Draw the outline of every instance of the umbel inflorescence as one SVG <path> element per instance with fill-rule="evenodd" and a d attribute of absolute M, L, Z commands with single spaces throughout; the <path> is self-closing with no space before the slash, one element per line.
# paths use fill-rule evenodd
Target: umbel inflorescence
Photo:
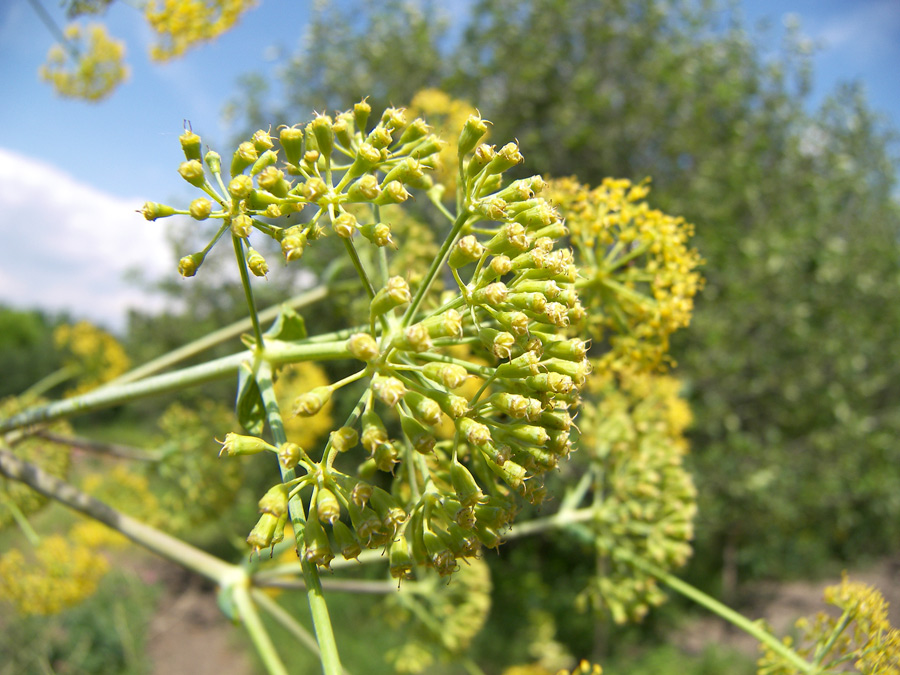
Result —
<path fill-rule="evenodd" d="M 591 326 L 577 291 L 587 277 L 564 242 L 569 232 L 558 209 L 541 195 L 547 185 L 539 175 L 507 182 L 503 174 L 524 161 L 515 142 L 497 147 L 481 142 L 489 127 L 476 113 L 467 119 L 457 141 L 456 213 L 447 210 L 431 177 L 446 144 L 420 119 L 408 119 L 403 109 L 389 108 L 375 118 L 365 100 L 337 116 L 319 115 L 306 124 L 259 131 L 236 148 L 225 172 L 220 154 L 202 151 L 200 137 L 188 129 L 180 138 L 186 159 L 178 170 L 183 178 L 204 193 L 183 210 L 148 202 L 142 212 L 150 220 L 181 213 L 214 224 L 206 247 L 181 259 L 181 275 L 192 277 L 221 238 L 230 235 L 252 306 L 249 277 L 266 277 L 271 267 L 259 251 L 265 238 L 277 241 L 285 264 L 303 264 L 325 237 L 338 238 L 349 258 L 368 306 L 356 325 L 339 332 L 307 336 L 304 325 L 288 315 L 264 335 L 259 328 L 245 342 L 255 355 L 243 369 L 269 424 L 271 437 L 264 441 L 261 426 L 249 421 L 250 435 L 227 434 L 222 442 L 222 455 L 276 453 L 284 478 L 259 500 L 262 516 L 247 540 L 257 552 L 281 540 L 287 519 L 292 518 L 300 552 L 309 561 L 326 568 L 336 556 L 354 558 L 367 548 L 387 548 L 393 577 L 408 578 L 419 565 L 449 576 L 460 560 L 477 555 L 482 546 L 495 548 L 517 512 L 516 496 L 538 505 L 545 499 L 544 475 L 569 455 L 577 395 L 592 369 L 588 356 L 590 332 L 579 336 L 574 327 Z M 410 203 L 415 195 L 428 198 L 450 227 L 430 267 L 420 274 L 391 275 L 390 259 L 406 245 L 392 228 L 389 207 Z M 312 359 L 355 361 L 351 375 L 300 394 L 289 411 L 279 409 L 269 373 L 288 363 Z M 284 431 L 283 416 L 315 416 L 339 391 L 357 402 L 344 424 L 332 432 L 323 447 L 302 447 Z M 642 234 L 629 240 L 646 253 Z M 641 312 L 653 315 L 652 297 Z"/>

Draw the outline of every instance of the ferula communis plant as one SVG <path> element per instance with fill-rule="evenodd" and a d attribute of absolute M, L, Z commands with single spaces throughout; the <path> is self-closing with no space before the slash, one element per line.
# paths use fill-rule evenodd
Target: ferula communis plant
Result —
<path fill-rule="evenodd" d="M 605 568 L 585 590 L 581 599 L 618 621 L 639 619 L 664 597 L 656 584 L 663 583 L 735 623 L 766 645 L 765 672 L 823 673 L 822 659 L 807 660 L 765 630 L 671 575 L 689 556 L 696 493 L 680 461 L 686 449 L 681 433 L 690 416 L 666 370 L 669 334 L 688 323 L 701 281 L 689 224 L 649 208 L 646 184 L 610 179 L 594 190 L 571 179 L 550 182 L 539 176 L 505 178 L 524 161 L 516 142 L 484 143 L 489 124 L 476 113 L 468 114 L 453 142 L 437 137 L 426 122 L 397 107 L 377 113 L 363 100 L 348 111 L 254 133 L 223 158 L 189 128 L 180 138 L 184 159 L 177 172 L 201 193 L 181 208 L 150 202 L 140 210 L 148 220 L 187 215 L 207 243 L 181 259 L 177 268 L 185 278 L 200 274 L 212 248 L 230 239 L 249 312 L 249 322 L 217 333 L 216 340 L 243 334 L 244 352 L 161 375 L 157 373 L 212 343 L 205 339 L 62 402 L 8 406 L 1 422 L 0 473 L 110 526 L 130 539 L 217 582 L 223 612 L 245 625 L 269 672 L 287 671 L 259 616 L 260 608 L 317 649 L 326 675 L 343 672 L 319 573 L 354 561 L 383 563 L 390 578 L 376 590 L 395 594 L 392 610 L 397 622 L 420 621 L 416 637 L 386 655 L 399 672 L 421 672 L 437 656 L 461 659 L 470 673 L 479 669 L 463 652 L 489 611 L 490 569 L 480 557 L 507 539 L 559 528 L 593 545 Z M 185 458 L 155 473 L 175 491 L 186 476 L 198 507 L 182 513 L 177 528 L 150 513 L 140 523 L 94 498 L 27 461 L 32 439 L 48 422 L 237 374 L 236 412 L 241 431 L 222 421 L 205 430 L 208 446 L 203 462 Z M 259 519 L 244 524 L 248 546 L 240 564 L 222 561 L 150 525 L 181 531 L 227 502 L 240 474 L 232 467 L 210 483 L 208 459 L 230 467 L 266 460 L 281 476 L 257 496 Z M 257 311 L 253 288 L 288 267 L 304 269 L 321 283 L 271 312 Z M 182 408 L 167 413 L 163 427 L 180 438 L 162 453 L 197 446 L 197 426 L 221 416 L 211 407 L 202 418 Z M 271 586 L 305 588 L 316 632 L 314 639 L 262 589 Z M 349 322 L 335 331 L 296 311 L 327 297 Z M 552 516 L 520 523 L 524 504 L 539 506 L 555 491 L 560 508 Z M 15 496 L 13 519 L 27 529 L 24 513 L 42 503 Z M 300 563 L 267 562 L 276 550 L 296 549 Z M 580 673 L 599 673 L 599 667 L 572 659 L 566 667 Z M 3 564 L 19 571 L 24 558 L 12 554 Z M 887 660 L 891 640 L 872 641 Z M 351 590 L 372 582 L 333 579 Z M 31 530 L 38 555 L 59 542 L 40 543 Z M 171 512 L 172 499 L 163 499 L 157 510 Z M 583 396 L 586 413 L 574 423 Z M 82 592 L 95 580 L 83 575 Z"/>

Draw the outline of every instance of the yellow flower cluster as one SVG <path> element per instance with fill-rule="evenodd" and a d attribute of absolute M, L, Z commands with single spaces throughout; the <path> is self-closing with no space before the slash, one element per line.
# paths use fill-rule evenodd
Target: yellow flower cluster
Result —
<path fill-rule="evenodd" d="M 102 24 L 89 24 L 86 28 L 72 22 L 65 30 L 66 46 L 55 44 L 48 53 L 47 61 L 39 70 L 41 78 L 51 84 L 61 96 L 96 101 L 102 99 L 129 76 L 129 69 L 124 63 L 125 47 L 123 42 L 111 38 Z"/>
<path fill-rule="evenodd" d="M 79 375 L 79 383 L 77 387 L 66 394 L 73 395 L 83 393 L 117 377 L 128 369 L 130 362 L 122 346 L 114 337 L 86 321 L 82 321 L 74 325 L 62 324 L 54 330 L 54 341 L 57 347 L 69 355 L 66 365 Z"/>
<path fill-rule="evenodd" d="M 476 110 L 465 101 L 451 97 L 440 89 L 430 88 L 416 92 L 407 110 L 410 116 L 426 118 L 434 125 L 437 135 L 449 144 L 438 154 L 438 162 L 433 175 L 436 183 L 442 184 L 445 188 L 445 195 L 451 199 L 455 198 L 458 172 L 457 163 L 457 140 L 459 133 L 469 116 L 477 114 Z"/>
<path fill-rule="evenodd" d="M 70 466 L 70 446 L 35 437 L 26 437 L 8 448 L 2 442 L 0 445 L 21 459 L 33 464 L 52 475 L 64 479 L 68 474 Z M 23 483 L 0 476 L 0 530 L 14 522 L 12 508 L 16 508 L 23 515 L 28 515 L 37 511 L 48 503 L 46 498 Z M 22 411 L 25 407 L 18 398 L 11 397 L 0 400 L 0 418 L 7 418 Z M 60 421 L 49 425 L 48 429 L 60 434 L 72 433 L 68 422 Z M 29 404 L 41 403 L 33 400 Z"/>
<path fill-rule="evenodd" d="M 28 557 L 17 549 L 12 549 L 0 556 L 0 598 L 12 603 L 20 613 L 44 615 L 57 613 L 79 602 L 94 593 L 100 580 L 108 570 L 109 564 L 104 556 L 91 547 L 60 535 L 53 535 L 42 540 L 35 550 L 33 556 Z"/>
<path fill-rule="evenodd" d="M 816 673 L 837 672 L 856 672 L 868 675 L 900 675 L 900 630 L 892 627 L 888 620 L 888 604 L 878 590 L 862 583 L 850 581 L 845 573 L 840 584 L 828 587 L 823 594 L 825 602 L 839 609 L 842 614 L 838 617 L 821 612 L 812 622 L 803 617 L 796 623 L 803 633 L 802 646 L 796 651 L 805 658 L 812 659 L 817 667 Z M 758 675 L 794 675 L 802 672 L 770 649 L 766 649 L 765 655 L 760 659 Z M 791 638 L 786 638 L 784 643 L 791 645 Z M 852 665 L 856 670 L 846 670 Z"/>
<path fill-rule="evenodd" d="M 145 17 L 151 27 L 159 37 L 159 42 L 152 47 L 151 55 L 154 60 L 165 61 L 182 55 L 196 44 L 213 40 L 234 26 L 244 12 L 256 6 L 255 0 L 150 0 L 145 7 Z"/>
<path fill-rule="evenodd" d="M 158 500 L 150 490 L 147 479 L 120 464 L 107 471 L 87 474 L 82 480 L 81 487 L 83 491 L 129 516 L 143 520 L 154 525 L 158 524 L 156 519 L 159 509 Z"/>
<path fill-rule="evenodd" d="M 702 285 L 702 279 L 697 269 L 701 263 L 699 253 L 687 247 L 694 228 L 683 220 L 650 208 L 645 199 L 650 190 L 646 182 L 635 185 L 624 179 L 605 179 L 599 187 L 591 189 L 570 177 L 550 182 L 549 198 L 556 202 L 565 218 L 583 277 L 576 285 L 583 303 L 589 310 L 587 317 L 588 328 L 596 339 L 608 339 L 612 349 L 601 360 L 601 367 L 617 369 L 636 366 L 651 370 L 667 365 L 669 337 L 675 330 L 688 325 L 693 311 L 693 298 Z"/>
<path fill-rule="evenodd" d="M 648 560 L 666 568 L 678 568 L 686 562 L 692 551 L 693 519 L 696 512 L 696 493 L 691 477 L 682 464 L 688 448 L 683 432 L 691 418 L 688 406 L 679 396 L 679 383 L 673 378 L 647 373 L 616 377 L 596 375 L 589 380 L 589 387 L 600 399 L 585 403 L 579 422 L 583 433 L 579 445 L 580 452 L 588 455 L 595 474 L 597 511 L 595 544 L 599 555 L 605 560 L 605 573 L 594 578 L 580 600 L 608 610 L 617 623 L 642 619 L 650 607 L 664 602 L 665 596 L 652 577 L 632 567 L 620 554 Z"/>
<path fill-rule="evenodd" d="M 306 392 L 321 387 L 327 387 L 331 382 L 326 372 L 319 366 L 308 361 L 288 366 L 280 370 L 274 386 L 279 405 L 283 410 L 290 410 L 296 398 Z M 285 417 L 284 426 L 288 441 L 295 443 L 304 448 L 314 447 L 319 440 L 334 428 L 332 414 L 333 402 L 329 399 L 316 414 L 306 417 Z"/>

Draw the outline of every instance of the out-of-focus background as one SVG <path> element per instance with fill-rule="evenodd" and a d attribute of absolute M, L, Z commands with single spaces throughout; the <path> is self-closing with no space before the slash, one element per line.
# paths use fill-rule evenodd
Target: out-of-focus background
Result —
<path fill-rule="evenodd" d="M 307 120 L 312 111 L 342 110 L 366 95 L 374 107 L 405 104 L 430 87 L 471 103 L 493 122 L 492 143 L 518 138 L 528 171 L 596 183 L 608 176 L 652 180 L 651 204 L 694 223 L 707 281 L 691 326 L 674 337 L 675 370 L 693 410 L 690 463 L 701 495 L 694 557 L 683 576 L 708 591 L 745 607 L 761 583 L 814 583 L 843 569 L 881 570 L 895 581 L 900 558 L 900 224 L 897 185 L 897 121 L 900 117 L 900 4 L 893 0 L 716 3 L 651 0 L 457 0 L 447 3 L 345 0 L 332 3 L 266 0 L 244 15 L 235 29 L 167 64 L 154 63 L 147 54 L 152 38 L 139 10 L 115 2 L 102 18 L 112 35 L 126 41 L 131 78 L 106 100 L 95 104 L 58 98 L 37 76 L 54 37 L 27 0 L 0 3 L 0 57 L 6 94 L 0 113 L 0 231 L 4 250 L 0 273 L 0 396 L 18 392 L 61 365 L 51 336 L 58 323 L 86 318 L 113 331 L 137 363 L 240 316 L 242 298 L 217 275 L 183 281 L 174 270 L 191 237 L 136 213 L 146 200 L 182 205 L 193 197 L 176 170 L 182 158 L 178 137 L 186 123 L 222 154 L 254 129 Z M 684 607 L 672 603 L 642 625 L 609 637 L 626 673 L 753 672 L 751 655 L 711 653 L 687 639 L 694 655 L 656 645 L 684 623 Z M 544 550 L 543 575 L 564 574 L 567 551 Z M 524 543 L 505 554 L 516 565 L 536 553 Z M 43 7 L 61 27 L 64 12 L 48 1 Z M 505 634 L 514 646 L 533 639 L 524 634 Z M 560 596 L 557 608 L 562 616 L 574 598 Z M 272 279 L 270 300 L 286 289 Z M 573 628 L 571 642 L 591 638 Z M 546 592 L 536 575 L 531 592 Z"/>

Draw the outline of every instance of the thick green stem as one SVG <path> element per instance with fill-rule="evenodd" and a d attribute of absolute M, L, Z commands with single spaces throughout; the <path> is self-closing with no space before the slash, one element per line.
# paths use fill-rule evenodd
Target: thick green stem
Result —
<path fill-rule="evenodd" d="M 438 253 L 421 282 L 415 296 L 403 316 L 400 326 L 405 327 L 410 324 L 439 271 L 444 264 L 454 243 L 471 215 L 463 209 L 458 215 L 450 232 L 445 239 Z"/>
<path fill-rule="evenodd" d="M 20 459 L 7 450 L 0 449 L 0 474 L 17 481 L 24 483 L 39 493 L 57 501 L 114 529 L 141 546 L 157 554 L 220 584 L 233 578 L 238 568 L 157 529 L 126 516 L 104 503 L 80 491 L 73 486 L 31 464 Z"/>
<path fill-rule="evenodd" d="M 289 512 L 297 541 L 298 551 L 301 555 L 301 567 L 317 641 L 321 652 L 321 661 L 324 675 L 342 675 L 342 669 L 332 626 L 317 567 L 305 557 L 305 547 L 302 538 L 306 522 L 306 516 L 301 498 L 297 494 L 289 501 Z M 259 366 L 256 376 L 275 445 L 281 445 L 287 441 L 282 418 L 273 386 L 271 369 L 268 363 L 263 362 Z M 289 482 L 297 478 L 294 470 L 281 468 L 282 482 Z"/>
<path fill-rule="evenodd" d="M 238 336 L 253 328 L 252 319 L 247 318 L 208 334 L 201 338 L 163 355 L 115 379 L 103 386 L 119 385 L 135 381 L 156 373 L 221 343 Z M 258 313 L 259 321 L 264 322 L 276 318 L 283 307 L 287 306 L 296 309 L 310 305 L 328 296 L 329 288 L 323 285 L 309 290 L 297 295 L 283 303 L 270 307 Z"/>
<path fill-rule="evenodd" d="M 251 351 L 244 351 L 196 366 L 153 377 L 142 381 L 115 387 L 104 388 L 62 401 L 36 407 L 0 421 L 0 433 L 26 426 L 95 411 L 146 397 L 180 390 L 188 386 L 201 384 L 234 375 L 242 362 L 254 359 Z M 292 343 L 269 341 L 264 351 L 264 358 L 273 365 L 309 360 L 328 360 L 349 358 L 346 342 L 342 341 L 307 343 Z"/>
<path fill-rule="evenodd" d="M 268 672 L 273 675 L 287 675 L 287 670 L 279 657 L 274 645 L 260 618 L 253 601 L 250 596 L 248 586 L 237 584 L 233 588 L 233 598 L 238 609 L 241 619 L 265 665 Z"/>

